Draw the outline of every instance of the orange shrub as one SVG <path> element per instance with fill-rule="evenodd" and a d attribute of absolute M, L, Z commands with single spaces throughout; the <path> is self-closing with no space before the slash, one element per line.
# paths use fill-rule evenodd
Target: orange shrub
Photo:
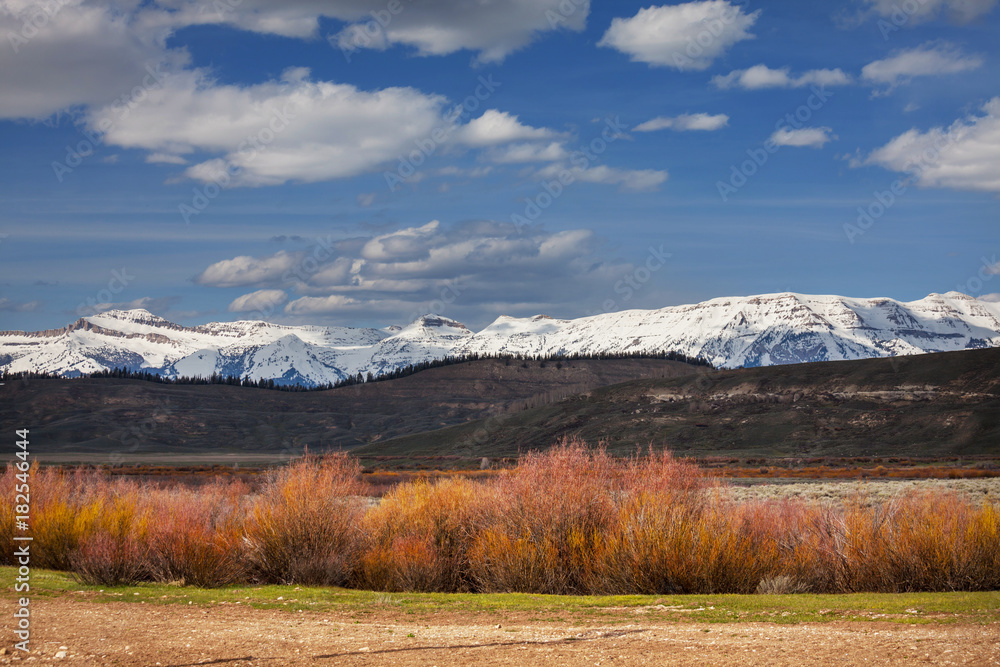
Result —
<path fill-rule="evenodd" d="M 110 498 L 101 497 L 94 500 L 94 526 L 80 537 L 78 548 L 71 553 L 70 558 L 72 570 L 80 581 L 87 584 L 112 586 L 129 585 L 147 578 L 148 530 L 150 515 L 148 509 L 141 503 L 136 489 L 130 488 Z"/>
<path fill-rule="evenodd" d="M 357 585 L 377 590 L 395 591 L 410 590 L 434 591 L 471 589 L 468 571 L 468 552 L 475 534 L 485 525 L 487 488 L 479 483 L 462 478 L 451 478 L 428 482 L 423 480 L 400 485 L 391 490 L 376 507 L 369 510 L 364 519 L 365 544 L 356 581 Z"/>
<path fill-rule="evenodd" d="M 240 482 L 232 484 L 215 483 L 195 490 L 181 488 L 156 493 L 152 501 L 157 520 L 150 529 L 149 572 L 153 579 L 163 582 L 179 582 L 200 587 L 217 587 L 245 580 L 247 565 L 243 545 L 242 512 L 246 504 L 246 486 Z"/>
<path fill-rule="evenodd" d="M 365 498 L 358 463 L 345 455 L 308 457 L 270 474 L 258 493 L 239 482 L 164 489 L 86 472 L 31 468 L 32 566 L 73 570 L 83 582 L 112 586 L 148 579 L 207 586 L 254 581 L 346 585 L 391 591 L 513 591 L 543 593 L 747 593 L 960 590 L 1000 589 L 1000 508 L 990 499 L 980 506 L 950 492 L 915 492 L 881 503 L 860 494 L 836 507 L 790 500 L 736 503 L 729 500 L 692 464 L 659 452 L 620 460 L 575 441 L 563 441 L 549 451 L 525 455 L 515 468 L 474 477 L 425 475 L 395 485 L 377 505 Z M 2 562 L 11 563 L 15 530 L 15 470 L 9 465 L 0 477 L 0 540 L 6 547 Z"/>
<path fill-rule="evenodd" d="M 265 582 L 341 585 L 347 581 L 351 573 L 358 545 L 358 524 L 363 512 L 365 501 L 361 496 L 360 465 L 345 454 L 331 454 L 321 457 L 308 456 L 271 474 L 255 503 L 245 529 L 248 562 L 253 576 Z"/>

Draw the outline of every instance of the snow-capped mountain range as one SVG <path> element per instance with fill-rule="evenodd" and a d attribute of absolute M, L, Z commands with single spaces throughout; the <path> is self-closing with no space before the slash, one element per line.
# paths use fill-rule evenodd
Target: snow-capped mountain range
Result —
<path fill-rule="evenodd" d="M 455 320 L 428 314 L 405 326 L 385 329 L 279 325 L 256 320 L 183 327 L 143 310 L 115 310 L 81 319 L 61 329 L 27 333 L 18 331 L 0 332 L 0 370 L 50 372 L 71 376 L 117 367 L 148 370 L 167 376 L 207 376 L 214 373 L 306 385 L 326 384 L 360 372 L 378 374 L 413 363 L 472 353 L 548 355 L 582 353 L 677 351 L 726 368 L 879 357 L 1000 346 L 1000 304 L 981 301 L 956 291 L 905 303 L 886 298 L 867 299 L 785 293 L 714 299 L 696 304 L 652 310 L 632 310 L 561 321 L 542 315 L 529 318 L 501 317 L 480 332 L 474 332 Z"/>

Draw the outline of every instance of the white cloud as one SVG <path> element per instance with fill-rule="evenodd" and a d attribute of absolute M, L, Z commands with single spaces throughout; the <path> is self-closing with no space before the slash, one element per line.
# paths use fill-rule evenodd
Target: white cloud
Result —
<path fill-rule="evenodd" d="M 272 311 L 277 307 L 284 304 L 288 301 L 288 295 L 282 290 L 270 289 L 266 289 L 249 293 L 238 297 L 230 303 L 227 309 L 230 312 L 252 312 L 259 311 L 268 312 Z"/>
<path fill-rule="evenodd" d="M 147 163 L 184 166 L 182 176 L 223 187 L 280 185 L 289 182 L 314 182 L 363 175 L 417 154 L 427 159 L 426 145 L 446 148 L 432 152 L 436 160 L 447 160 L 450 145 L 485 151 L 484 159 L 498 163 L 551 162 L 566 160 L 568 134 L 523 123 L 515 115 L 492 108 L 471 121 L 442 96 L 402 87 L 366 91 L 352 85 L 313 80 L 307 67 L 288 68 L 279 79 L 253 84 L 219 84 L 206 69 L 188 69 L 188 53 L 165 46 L 178 28 L 200 24 L 227 24 L 243 29 L 298 38 L 316 37 L 319 16 L 362 25 L 388 7 L 382 0 L 345 0 L 341 2 L 241 0 L 237 12 L 224 2 L 211 6 L 189 0 L 53 0 L 56 10 L 30 39 L 0 53 L 0 118 L 44 117 L 66 107 L 84 107 L 80 116 L 88 132 L 108 145 L 146 151 Z M 483 3 L 443 0 L 436 3 L 406 4 L 381 26 L 386 43 L 414 44 L 425 54 L 475 49 L 482 60 L 496 60 L 531 41 L 537 33 L 555 29 L 583 29 L 590 0 L 493 0 Z M 30 0 L 0 0 L 0 29 L 15 35 L 39 7 Z M 427 175 L 421 170 L 404 180 L 414 184 Z M 632 190 L 633 176 L 620 177 L 621 186 Z"/>
<path fill-rule="evenodd" d="M 501 149 L 493 151 L 489 154 L 489 160 L 501 164 L 558 161 L 568 158 L 567 150 L 558 141 L 549 143 L 530 143 L 512 144 Z"/>
<path fill-rule="evenodd" d="M 189 72 L 169 78 L 161 89 L 151 91 L 147 100 L 118 121 L 105 135 L 105 143 L 131 148 L 139 148 L 176 157 L 196 151 L 215 153 L 220 156 L 189 167 L 185 175 L 202 181 L 229 180 L 225 174 L 228 167 L 240 172 L 231 179 L 235 185 L 274 185 L 291 180 L 311 182 L 362 174 L 415 148 L 415 141 L 427 138 L 433 129 L 447 126 L 442 113 L 445 99 L 409 88 L 391 88 L 369 92 L 350 85 L 311 81 L 301 77 L 303 72 L 291 72 L 281 79 L 246 87 L 217 85 L 199 72 Z M 114 113 L 113 109 L 102 109 L 91 113 L 90 124 L 96 127 L 102 118 Z"/>
<path fill-rule="evenodd" d="M 206 285 L 225 287 L 252 284 L 262 289 L 234 300 L 229 310 L 249 310 L 275 302 L 269 299 L 293 291 L 298 295 L 285 305 L 284 314 L 290 317 L 339 312 L 404 312 L 421 314 L 442 308 L 431 304 L 447 290 L 454 308 L 468 308 L 473 314 L 509 303 L 540 303 L 540 299 L 550 298 L 552 304 L 588 299 L 593 293 L 606 293 L 632 265 L 618 261 L 609 263 L 598 256 L 601 243 L 590 230 L 578 229 L 550 232 L 540 229 L 520 230 L 511 223 L 484 221 L 446 227 L 433 220 L 425 225 L 404 228 L 376 235 L 322 243 L 328 252 L 317 255 L 315 249 L 277 253 L 257 258 L 242 256 L 218 262 L 208 267 L 196 281 Z M 319 261 L 310 271 L 284 268 L 292 266 L 306 268 L 310 257 Z M 547 286 L 540 293 L 538 285 Z"/>
<path fill-rule="evenodd" d="M 520 123 L 517 116 L 490 108 L 479 117 L 470 121 L 456 132 L 456 139 L 471 147 L 483 147 L 523 140 L 537 140 L 551 138 L 556 134 L 548 129 L 531 127 Z"/>
<path fill-rule="evenodd" d="M 471 3 L 464 0 L 441 0 L 431 3 L 401 2 L 401 11 L 391 14 L 387 0 L 283 0 L 246 0 L 209 3 L 205 0 L 50 0 L 4 0 L 0 6 L 0 34 L 6 43 L 0 54 L 0 118 L 42 118 L 76 105 L 102 106 L 129 95 L 146 78 L 148 66 L 177 72 L 190 61 L 185 50 L 165 47 L 172 35 L 182 27 L 205 24 L 224 24 L 245 30 L 302 39 L 316 39 L 321 16 L 352 24 L 331 40 L 349 59 L 351 50 L 401 44 L 415 46 L 422 55 L 442 55 L 465 49 L 476 51 L 480 62 L 497 62 L 545 32 L 584 29 L 589 11 L 589 0 L 501 0 Z"/>
<path fill-rule="evenodd" d="M 816 128 L 809 128 L 791 129 L 783 128 L 773 133 L 769 139 L 779 146 L 822 148 L 824 144 L 837 138 L 835 135 L 831 135 L 832 130 L 828 127 L 820 127 Z"/>
<path fill-rule="evenodd" d="M 749 90 L 768 88 L 797 88 L 809 85 L 828 86 L 845 85 L 851 83 L 851 78 L 840 69 L 825 69 L 809 70 L 796 77 L 791 76 L 788 68 L 772 69 L 763 64 L 759 64 L 747 69 L 741 70 L 735 70 L 726 75 L 718 75 L 712 78 L 712 84 L 721 89 L 737 87 Z"/>
<path fill-rule="evenodd" d="M 580 170 L 576 170 L 574 174 L 578 180 L 585 182 L 609 184 L 618 184 L 621 190 L 629 192 L 643 192 L 654 191 L 668 179 L 668 172 L 661 170 L 625 170 L 602 165 Z"/>
<path fill-rule="evenodd" d="M 1000 97 L 994 97 L 982 106 L 983 115 L 956 120 L 949 128 L 936 127 L 924 132 L 912 129 L 894 138 L 885 145 L 871 152 L 861 164 L 875 164 L 893 171 L 912 174 L 919 185 L 925 187 L 944 187 L 964 190 L 1000 192 Z"/>
<path fill-rule="evenodd" d="M 664 129 L 672 129 L 676 131 L 690 131 L 694 130 L 713 131 L 728 126 L 729 116 L 724 114 L 711 115 L 704 113 L 695 114 L 684 114 L 674 117 L 668 117 L 660 116 L 640 124 L 632 129 L 638 132 L 649 132 Z"/>
<path fill-rule="evenodd" d="M 156 163 L 169 164 L 184 165 L 188 163 L 186 159 L 178 155 L 175 155 L 163 153 L 152 153 L 147 156 L 145 161 L 148 163 Z"/>
<path fill-rule="evenodd" d="M 385 0 L 293 0 L 247 0 L 209 5 L 199 0 L 160 0 L 159 5 L 171 9 L 170 13 L 160 13 L 148 19 L 177 26 L 211 23 L 224 23 L 249 31 L 299 38 L 312 38 L 318 36 L 319 18 L 326 17 L 350 24 L 335 35 L 328 35 L 329 42 L 349 54 L 358 49 L 383 49 L 397 44 L 415 47 L 420 55 L 444 55 L 465 49 L 475 51 L 479 62 L 499 62 L 512 52 L 528 45 L 540 34 L 563 29 L 578 31 L 584 29 L 589 11 L 589 0 L 501 0 L 489 2 L 469 2 L 465 0 L 442 0 L 420 3 L 403 0 L 392 2 Z"/>
<path fill-rule="evenodd" d="M 166 31 L 145 31 L 137 29 L 132 15 L 106 3 L 85 2 L 81 0 L 61 0 L 43 3 L 31 0 L 5 0 L 0 6 L 0 36 L 4 43 L 0 53 L 0 118 L 42 118 L 76 105 L 103 105 L 130 99 L 133 90 L 150 80 L 147 66 L 155 70 L 185 64 L 187 53 L 165 49 Z"/>
<path fill-rule="evenodd" d="M 350 85 L 310 80 L 308 71 L 300 68 L 285 72 L 281 79 L 246 87 L 216 84 L 201 72 L 188 72 L 172 76 L 160 90 L 151 91 L 145 101 L 115 122 L 103 139 L 109 144 L 152 151 L 149 161 L 185 164 L 195 152 L 217 155 L 187 167 L 183 174 L 189 178 L 231 186 L 268 186 L 292 181 L 311 182 L 349 177 L 372 171 L 417 153 L 425 160 L 428 153 L 422 146 L 455 145 L 485 151 L 484 158 L 497 163 L 565 162 L 567 134 L 522 123 L 517 116 L 493 108 L 463 125 L 443 97 L 403 87 L 364 92 Z M 581 180 L 617 184 L 629 192 L 650 189 L 653 183 L 665 181 L 665 172 L 602 170 L 582 174 Z M 698 115 L 682 120 L 692 127 L 716 122 L 713 117 Z M 89 124 L 96 126 L 115 110 L 103 109 L 91 112 Z M 426 175 L 421 171 L 406 180 L 413 184 Z M 486 167 L 466 175 L 479 176 L 489 173 Z"/>
<path fill-rule="evenodd" d="M 340 312 L 364 303 L 353 298 L 337 295 L 331 295 L 323 297 L 301 297 L 288 303 L 285 307 L 285 313 L 294 316 L 304 316 L 316 314 L 330 314 Z"/>
<path fill-rule="evenodd" d="M 630 56 L 633 61 L 648 63 L 653 66 L 666 66 L 681 70 L 703 70 L 736 43 L 754 36 L 748 32 L 760 14 L 760 10 L 747 14 L 743 12 L 743 8 L 724 0 L 706 0 L 675 5 L 653 6 L 642 9 L 632 18 L 615 18 L 598 45 L 614 48 Z"/>
<path fill-rule="evenodd" d="M 287 272 L 295 265 L 299 258 L 296 254 L 286 251 L 280 251 L 268 257 L 258 258 L 247 256 L 239 256 L 212 264 L 194 279 L 196 283 L 216 287 L 240 287 L 269 284 L 277 284 Z"/>
<path fill-rule="evenodd" d="M 884 17 L 891 18 L 898 17 L 899 25 L 915 24 L 934 18 L 943 13 L 951 20 L 957 23 L 968 23 L 991 11 L 996 4 L 997 0 L 916 0 L 911 2 L 903 3 L 898 0 L 867 0 L 872 10 Z"/>
<path fill-rule="evenodd" d="M 979 300 L 982 301 L 994 303 L 1000 303 L 1000 293 L 990 293 L 978 297 Z"/>
<path fill-rule="evenodd" d="M 664 170 L 627 170 L 601 165 L 585 167 L 572 166 L 562 163 L 552 163 L 537 172 L 536 177 L 540 179 L 559 178 L 562 173 L 569 172 L 576 181 L 601 184 L 618 185 L 620 190 L 626 192 L 647 192 L 657 190 L 662 184 L 668 180 L 669 174 Z"/>
<path fill-rule="evenodd" d="M 931 42 L 916 48 L 899 51 L 890 57 L 867 64 L 862 68 L 862 77 L 870 83 L 887 85 L 890 90 L 916 76 L 926 76 L 952 74 L 979 68 L 983 62 L 979 56 L 968 56 L 963 54 L 955 46 L 945 43 L 935 43 Z"/>

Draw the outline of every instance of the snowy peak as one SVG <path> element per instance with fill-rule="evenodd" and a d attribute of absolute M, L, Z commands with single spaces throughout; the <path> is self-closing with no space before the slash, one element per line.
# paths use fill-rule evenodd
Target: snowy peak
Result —
<path fill-rule="evenodd" d="M 376 375 L 412 364 L 464 354 L 518 354 L 539 355 L 674 351 L 705 359 L 722 368 L 878 357 L 1000 346 L 1000 304 L 981 301 L 960 293 L 932 294 L 920 300 L 906 303 L 886 298 L 864 299 L 785 292 L 744 297 L 721 297 L 704 302 L 652 310 L 629 310 L 564 321 L 543 315 L 521 318 L 502 316 L 476 334 L 454 319 L 435 314 L 423 315 L 404 327 L 364 328 L 282 325 L 258 321 L 221 322 L 189 327 L 180 326 L 142 309 L 110 311 L 81 319 L 60 329 L 37 332 L 0 332 L 0 368 L 11 372 L 38 371 L 72 376 L 115 367 L 150 370 L 170 377 L 219 374 L 310 385 L 327 384 L 359 373 Z"/>
<path fill-rule="evenodd" d="M 131 324 L 129 323 L 143 324 L 154 326 L 176 326 L 165 319 L 155 315 L 144 309 L 131 309 L 129 310 L 110 310 L 91 316 L 83 318 L 95 323 L 108 325 L 114 323 Z"/>
<path fill-rule="evenodd" d="M 465 325 L 455 320 L 435 314 L 428 314 L 418 318 L 413 322 L 399 331 L 397 335 L 431 331 L 440 332 L 440 335 L 471 335 L 472 333 Z"/>

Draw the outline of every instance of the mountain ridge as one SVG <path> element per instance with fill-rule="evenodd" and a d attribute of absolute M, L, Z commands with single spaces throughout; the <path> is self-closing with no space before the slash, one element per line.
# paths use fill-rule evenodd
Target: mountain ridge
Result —
<path fill-rule="evenodd" d="M 172 377 L 219 374 L 316 386 L 337 382 L 359 373 L 379 375 L 410 364 L 461 355 L 517 355 L 534 356 L 671 351 L 705 359 L 720 369 L 895 356 L 1000 346 L 1000 305 L 979 300 L 961 293 L 931 294 L 921 300 L 902 302 L 887 298 L 859 298 L 786 292 L 742 297 L 720 297 L 703 302 L 652 310 L 628 310 L 573 319 L 557 319 L 544 315 L 520 318 L 503 315 L 477 333 L 449 317 L 429 313 L 402 327 L 368 328 L 276 324 L 260 321 L 215 322 L 188 327 L 176 324 L 142 309 L 109 311 L 79 319 L 65 327 L 37 332 L 0 331 L 0 370 L 49 372 L 71 377 L 122 366 Z"/>

